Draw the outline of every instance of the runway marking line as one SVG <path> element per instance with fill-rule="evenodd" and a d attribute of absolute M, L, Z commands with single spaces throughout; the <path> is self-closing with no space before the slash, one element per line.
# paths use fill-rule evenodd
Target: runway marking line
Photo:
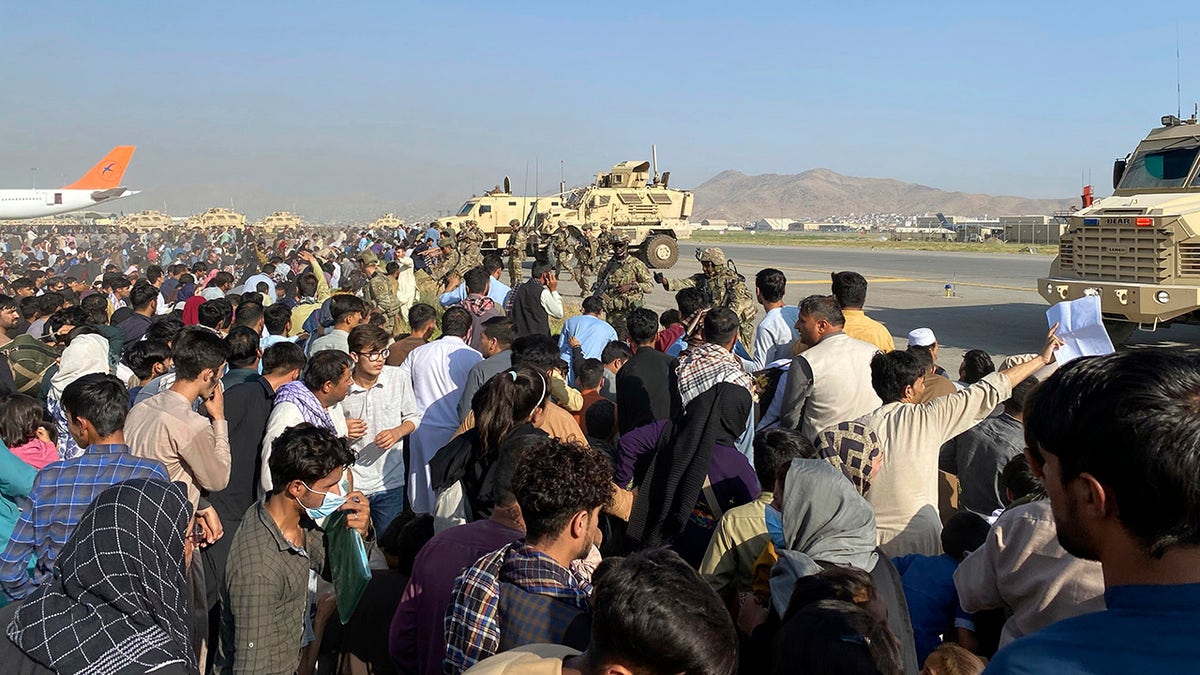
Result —
<path fill-rule="evenodd" d="M 920 278 L 888 277 L 881 277 L 877 278 L 867 277 L 867 282 L 886 283 L 913 282 L 936 284 L 942 286 L 947 283 L 951 283 L 955 286 L 996 289 L 1037 293 L 1036 289 L 1032 287 L 1021 287 L 997 284 L 990 284 L 978 282 L 969 282 Z M 789 280 L 788 285 L 817 285 L 830 283 L 827 279 L 817 279 L 813 280 Z M 829 270 L 806 268 L 784 267 L 781 270 L 821 274 L 828 274 Z"/>

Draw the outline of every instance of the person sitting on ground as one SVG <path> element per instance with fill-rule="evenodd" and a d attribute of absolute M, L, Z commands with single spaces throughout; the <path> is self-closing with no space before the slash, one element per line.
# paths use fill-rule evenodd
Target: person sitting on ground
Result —
<path fill-rule="evenodd" d="M 975 628 L 970 616 L 964 614 L 959 606 L 953 575 L 959 564 L 971 552 L 983 544 L 989 529 L 988 522 L 978 515 L 965 510 L 951 517 L 942 532 L 941 537 L 945 553 L 934 557 L 912 554 L 892 560 L 901 576 L 913 628 L 918 662 L 923 663 L 942 641 L 943 634 L 948 640 L 957 634 L 959 642 L 973 644 Z"/>
<path fill-rule="evenodd" d="M 503 673 L 560 672 L 564 675 L 611 675 L 621 673 L 636 673 L 640 675 L 731 675 L 737 670 L 736 651 L 732 646 L 736 638 L 730 618 L 721 611 L 719 598 L 702 584 L 693 570 L 672 551 L 655 549 L 615 560 L 602 573 L 598 570 L 592 610 L 593 620 L 590 640 L 586 651 L 574 657 L 575 650 L 539 645 L 518 648 L 489 658 L 468 671 L 468 675 L 499 675 Z"/>
<path fill-rule="evenodd" d="M 702 577 L 722 598 L 728 606 L 737 608 L 751 590 L 753 566 L 774 533 L 780 540 L 778 545 L 783 546 L 781 514 L 773 504 L 777 468 L 789 466 L 793 458 L 814 458 L 817 454 L 810 441 L 798 432 L 786 429 L 772 429 L 756 434 L 754 441 L 754 470 L 761 488 L 756 499 L 750 503 L 730 509 L 721 517 L 698 569 Z"/>
<path fill-rule="evenodd" d="M 57 572 L 29 600 L 0 611 L 0 625 L 7 625 L 8 638 L 0 641 L 0 659 L 9 673 L 114 673 L 151 672 L 164 675 L 194 675 L 200 672 L 190 625 L 191 604 L 185 572 L 203 535 L 195 533 L 191 506 L 183 486 L 161 479 L 135 478 L 101 490 L 95 500 L 78 505 L 78 525 L 63 546 Z M 123 389 L 109 401 L 128 403 Z"/>
<path fill-rule="evenodd" d="M 27 508 L 23 509 L 6 547 L 0 555 L 0 584 L 8 598 L 21 600 L 52 578 L 61 549 L 94 498 L 113 484 L 137 478 L 169 479 L 166 469 L 157 461 L 131 456 L 122 431 L 129 408 L 128 393 L 117 378 L 106 374 L 90 374 L 79 378 L 65 388 L 62 401 L 70 432 L 84 452 L 81 456 L 51 463 L 39 471 L 31 489 Z M 32 569 L 28 566 L 31 558 L 35 561 Z"/>
<path fill-rule="evenodd" d="M 492 491 L 494 502 L 490 515 L 458 527 L 451 527 L 437 534 L 422 547 L 413 564 L 410 579 L 392 619 L 389 635 L 389 651 L 398 671 L 426 675 L 441 675 L 445 646 L 445 617 L 456 577 L 483 556 L 525 536 L 525 527 L 520 508 L 512 489 L 515 468 L 521 455 L 528 447 L 543 442 L 545 435 L 526 434 L 514 437 L 497 452 L 492 473 Z"/>
<path fill-rule="evenodd" d="M 10 394 L 0 396 L 0 438 L 11 453 L 32 467 L 39 470 L 47 465 L 60 459 L 57 448 L 43 422 L 43 406 L 36 398 L 23 394 Z"/>
<path fill-rule="evenodd" d="M 532 643 L 556 643 L 580 649 L 588 646 L 590 627 L 592 584 L 571 568 L 571 563 L 588 556 L 598 543 L 600 510 L 611 501 L 611 465 L 604 457 L 584 446 L 548 441 L 525 449 L 518 461 L 512 486 L 526 526 L 525 542 L 505 546 L 479 560 L 456 579 L 445 623 L 446 635 L 445 672 L 458 674 L 495 653 Z"/>
<path fill-rule="evenodd" d="M 345 527 L 355 530 L 371 550 L 374 546 L 368 498 L 352 487 L 349 467 L 355 460 L 345 439 L 324 428 L 303 423 L 285 430 L 276 440 L 268 464 L 274 489 L 248 509 L 230 547 L 221 597 L 222 613 L 217 667 L 221 673 L 295 672 L 300 663 L 301 646 L 309 603 L 308 593 L 310 570 L 329 578 L 325 534 L 317 525 L 337 511 L 346 511 Z"/>

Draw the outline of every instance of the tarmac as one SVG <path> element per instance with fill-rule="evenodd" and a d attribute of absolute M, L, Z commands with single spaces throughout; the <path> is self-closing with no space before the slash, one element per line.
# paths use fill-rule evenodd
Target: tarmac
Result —
<path fill-rule="evenodd" d="M 868 279 L 867 314 L 887 325 L 899 349 L 905 348 L 907 333 L 915 327 L 931 328 L 939 340 L 939 364 L 956 376 L 963 351 L 983 348 L 997 365 L 1007 356 L 1039 351 L 1049 328 L 1045 314 L 1048 305 L 1035 290 L 1036 278 L 1047 273 L 1053 256 L 1025 254 L 992 254 L 821 247 L 778 247 L 733 245 L 720 246 L 754 290 L 754 275 L 761 269 L 771 267 L 783 270 L 789 281 L 785 302 L 793 305 L 809 295 L 830 293 L 830 272 L 853 269 Z M 1147 346 L 1184 346 L 1200 344 L 1200 326 L 1174 326 L 1154 332 L 1136 331 L 1128 344 Z M 700 272 L 695 250 L 715 244 L 682 243 L 678 265 L 663 272 L 669 277 L 681 277 Z M 675 306 L 673 295 L 658 286 L 646 299 L 646 306 L 660 312 Z M 564 279 L 564 296 L 577 295 L 577 286 Z"/>

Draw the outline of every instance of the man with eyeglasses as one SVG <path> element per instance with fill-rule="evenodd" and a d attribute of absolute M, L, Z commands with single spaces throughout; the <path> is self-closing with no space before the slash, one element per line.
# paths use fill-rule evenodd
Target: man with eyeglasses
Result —
<path fill-rule="evenodd" d="M 347 416 L 364 420 L 368 431 L 350 444 L 356 458 L 351 468 L 355 487 L 367 495 L 372 506 L 371 513 L 377 531 L 382 532 L 403 509 L 406 465 L 401 442 L 421 424 L 422 412 L 416 402 L 410 378 L 404 377 L 399 367 L 387 365 L 389 335 L 382 327 L 366 324 L 354 328 L 349 332 L 348 343 L 354 364 L 349 392 L 342 404 Z"/>

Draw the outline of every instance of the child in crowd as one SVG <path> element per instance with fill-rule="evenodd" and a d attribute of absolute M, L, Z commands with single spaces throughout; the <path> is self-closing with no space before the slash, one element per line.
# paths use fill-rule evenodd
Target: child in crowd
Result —
<path fill-rule="evenodd" d="M 583 403 L 580 410 L 572 413 L 584 433 L 588 435 L 588 429 L 586 421 L 586 414 L 591 405 L 602 399 L 601 390 L 604 379 L 603 374 L 605 370 L 602 362 L 598 359 L 584 359 L 576 371 L 576 386 L 582 396 Z"/>
<path fill-rule="evenodd" d="M 43 411 L 41 403 L 35 398 L 22 394 L 10 394 L 0 398 L 0 438 L 13 454 L 32 467 L 39 470 L 48 464 L 60 459 L 56 446 L 43 422 Z"/>
<path fill-rule="evenodd" d="M 937 557 L 912 554 L 892 560 L 901 577 L 913 627 L 918 663 L 923 663 L 942 641 L 944 637 L 956 636 L 955 628 L 973 635 L 974 623 L 960 610 L 953 575 L 960 562 L 973 550 L 983 544 L 989 529 L 987 521 L 974 513 L 963 511 L 954 515 L 946 524 L 941 534 L 941 542 L 945 552 Z"/>

